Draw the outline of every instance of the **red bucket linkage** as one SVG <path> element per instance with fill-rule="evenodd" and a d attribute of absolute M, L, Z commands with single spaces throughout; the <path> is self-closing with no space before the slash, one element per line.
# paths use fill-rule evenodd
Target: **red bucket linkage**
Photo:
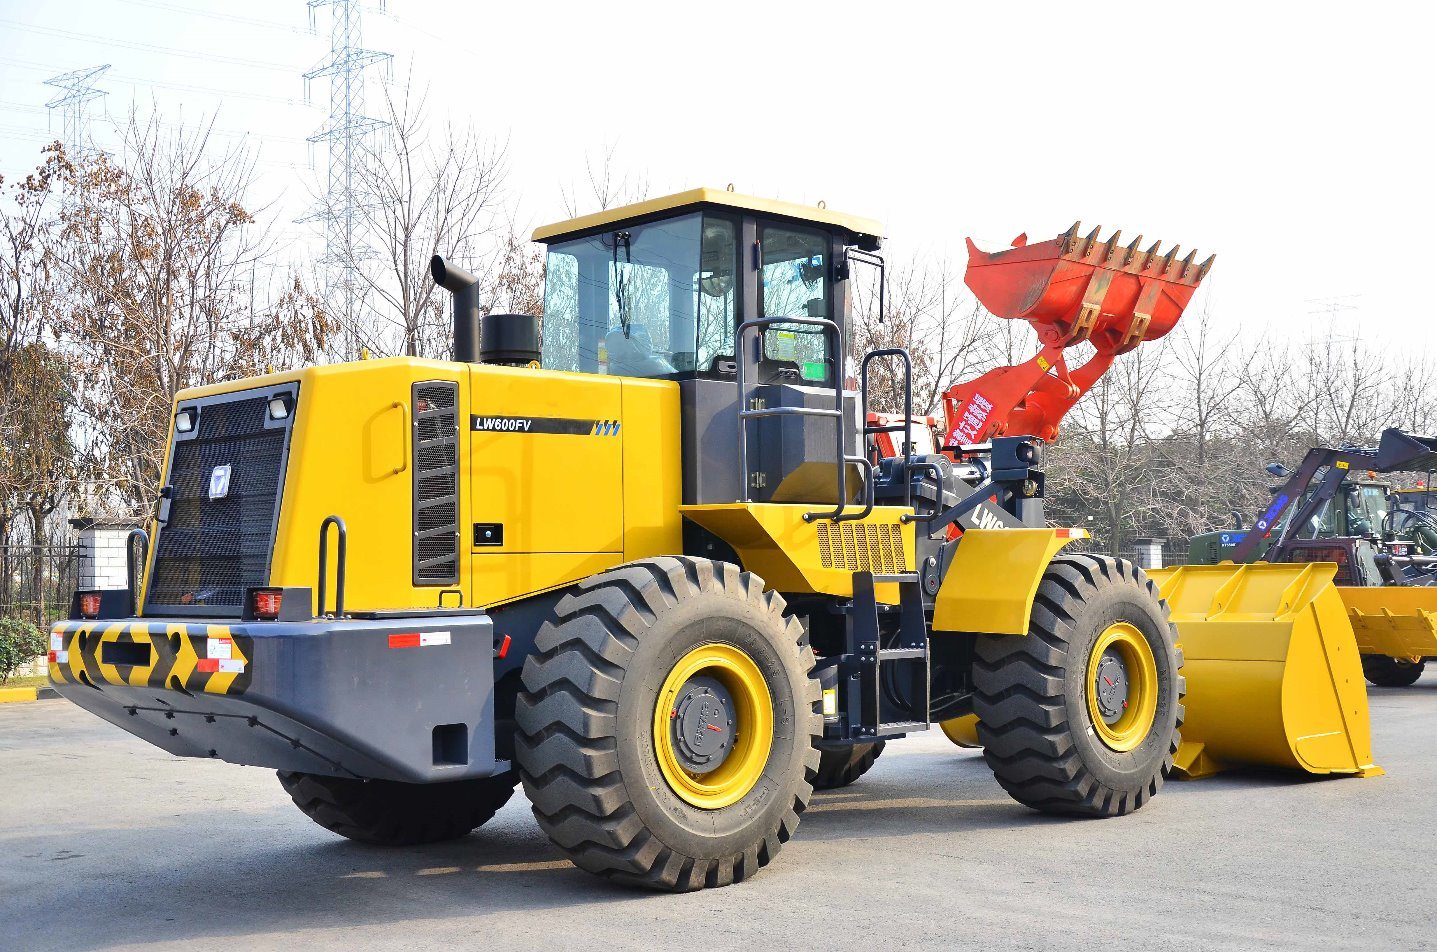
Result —
<path fill-rule="evenodd" d="M 1142 235 L 1124 247 L 1119 242 L 1121 231 L 1100 242 L 1098 228 L 1079 238 L 1077 223 L 1059 237 L 1030 246 L 1021 234 L 1010 248 L 988 254 L 968 240 L 969 263 L 964 280 L 979 300 L 996 317 L 1027 320 L 1037 331 L 1042 349 L 1026 363 L 994 369 L 973 380 L 953 386 L 943 395 L 947 445 L 972 445 L 1006 433 L 1037 436 L 1051 442 L 1064 415 L 1111 365 L 1117 356 L 1171 331 L 1214 261 L 1215 255 L 1196 265 L 1196 251 L 1180 259 L 1176 244 L 1163 255 L 1158 241 L 1141 251 Z M 1079 367 L 1069 369 L 1064 350 L 1085 341 L 1093 346 L 1094 354 Z"/>

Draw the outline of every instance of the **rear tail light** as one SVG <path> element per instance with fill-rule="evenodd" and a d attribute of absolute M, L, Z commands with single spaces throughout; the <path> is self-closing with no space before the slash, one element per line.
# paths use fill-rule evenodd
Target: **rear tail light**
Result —
<path fill-rule="evenodd" d="M 275 620 L 280 616 L 283 594 L 282 590 L 276 589 L 257 589 L 251 592 L 251 606 L 253 616 L 259 620 Z"/>
<path fill-rule="evenodd" d="M 101 609 L 101 595 L 97 592 L 81 592 L 79 596 L 79 610 L 82 617 L 90 619 L 97 618 Z"/>

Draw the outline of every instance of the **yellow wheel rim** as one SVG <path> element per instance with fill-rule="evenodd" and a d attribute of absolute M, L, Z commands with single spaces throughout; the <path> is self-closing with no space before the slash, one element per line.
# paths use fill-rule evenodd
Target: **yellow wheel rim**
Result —
<path fill-rule="evenodd" d="M 653 737 L 658 766 L 671 789 L 686 802 L 704 809 L 719 809 L 739 801 L 753 789 L 766 766 L 773 739 L 773 705 L 765 680 L 756 663 L 744 651 L 731 645 L 715 643 L 698 646 L 679 659 L 665 679 L 656 700 L 653 723 Z M 721 762 L 709 770 L 690 770 L 692 752 L 675 736 L 685 720 L 677 707 L 692 700 L 696 686 L 711 681 L 723 687 L 716 696 L 725 695 L 723 709 L 732 701 L 731 723 L 716 732 L 730 742 L 721 753 Z"/>
<path fill-rule="evenodd" d="M 1138 629 L 1126 622 L 1116 622 L 1108 627 L 1097 639 L 1090 654 L 1087 670 L 1087 700 L 1090 719 L 1100 739 L 1111 749 L 1122 752 L 1136 748 L 1148 734 L 1155 719 L 1158 696 L 1158 678 L 1155 660 L 1151 647 Z"/>

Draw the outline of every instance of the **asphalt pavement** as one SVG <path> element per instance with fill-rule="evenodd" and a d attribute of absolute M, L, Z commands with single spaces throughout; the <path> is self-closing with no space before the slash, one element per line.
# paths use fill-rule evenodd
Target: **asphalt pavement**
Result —
<path fill-rule="evenodd" d="M 1371 689 L 1374 751 L 1386 777 L 1312 780 L 1259 771 L 1170 784 L 1136 815 L 1102 822 L 1046 818 L 1011 802 L 993 780 L 979 752 L 955 749 L 936 731 L 891 744 L 870 774 L 848 789 L 816 795 L 796 837 L 764 872 L 739 886 L 678 896 L 631 892 L 588 876 L 559 858 L 539 832 L 521 792 L 490 824 L 459 842 L 394 851 L 351 844 L 312 824 L 293 807 L 271 771 L 170 757 L 61 700 L 0 705 L 0 950 L 183 949 L 612 949 L 901 949 L 927 947 L 999 949 L 1417 949 L 1437 947 L 1437 742 L 1437 673 L 1407 689 Z"/>

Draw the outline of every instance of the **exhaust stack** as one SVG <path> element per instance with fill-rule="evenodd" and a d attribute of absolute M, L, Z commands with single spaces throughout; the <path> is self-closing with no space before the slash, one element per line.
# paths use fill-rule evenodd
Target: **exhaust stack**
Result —
<path fill-rule="evenodd" d="M 469 272 L 447 262 L 439 255 L 433 255 L 430 265 L 431 273 L 436 284 L 453 295 L 453 359 L 458 362 L 475 363 L 479 362 L 480 316 L 477 286 L 478 278 Z"/>

